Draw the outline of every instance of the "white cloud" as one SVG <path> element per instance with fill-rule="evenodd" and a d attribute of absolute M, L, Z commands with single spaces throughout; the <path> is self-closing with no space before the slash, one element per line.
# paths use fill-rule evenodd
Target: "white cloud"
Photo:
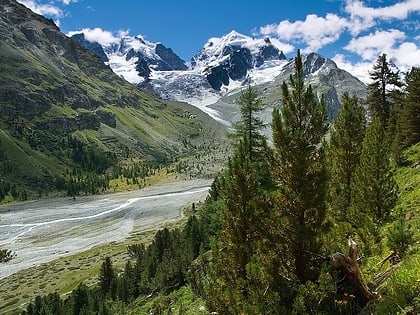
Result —
<path fill-rule="evenodd" d="M 349 43 L 345 48 L 345 49 L 362 57 L 363 61 L 352 64 L 348 61 L 344 55 L 338 54 L 333 58 L 337 65 L 355 75 L 365 82 L 369 81 L 368 71 L 371 71 L 374 63 L 380 55 L 384 53 L 387 54 L 387 59 L 392 61 L 400 71 L 405 72 L 409 71 L 414 66 L 420 67 L 420 47 L 416 44 L 406 40 L 406 35 L 402 32 L 398 30 L 390 30 L 388 31 L 377 31 L 368 35 L 353 39 Z"/>
<path fill-rule="evenodd" d="M 35 2 L 37 1 L 31 0 L 19 0 L 17 1 L 30 9 L 34 12 L 41 15 L 44 15 L 53 17 L 57 19 L 63 16 L 64 16 L 64 14 L 62 10 L 58 7 L 54 5 L 50 4 L 39 4 Z"/>
<path fill-rule="evenodd" d="M 420 0 L 408 0 L 402 1 L 390 6 L 374 8 L 366 6 L 361 0 L 346 0 L 346 3 L 344 11 L 349 14 L 349 30 L 352 35 L 357 35 L 361 32 L 375 26 L 379 21 L 402 20 L 406 19 L 410 13 L 420 12 Z"/>
<path fill-rule="evenodd" d="M 100 28 L 95 28 L 93 29 L 87 28 L 77 31 L 72 31 L 66 34 L 69 36 L 71 36 L 75 34 L 82 33 L 84 34 L 86 40 L 92 42 L 97 42 L 102 45 L 106 46 L 114 43 L 118 43 L 121 37 L 125 36 L 129 32 L 127 31 L 119 31 L 118 36 L 115 36 L 112 32 L 104 30 Z"/>
<path fill-rule="evenodd" d="M 347 20 L 335 14 L 328 13 L 324 18 L 313 14 L 307 15 L 304 21 L 299 20 L 291 23 L 289 20 L 282 21 L 278 24 L 272 24 L 260 28 L 260 33 L 264 35 L 274 35 L 280 39 L 306 44 L 308 46 L 302 50 L 305 52 L 317 51 L 323 47 L 338 40 L 341 34 L 347 28 Z"/>
<path fill-rule="evenodd" d="M 365 60 L 373 60 L 377 58 L 380 54 L 384 53 L 388 54 L 394 50 L 394 46 L 406 38 L 405 33 L 399 30 L 392 29 L 388 31 L 376 31 L 368 35 L 352 39 L 344 48 L 346 50 L 355 53 L 359 55 Z"/>
<path fill-rule="evenodd" d="M 379 28 L 382 21 L 400 20 L 404 21 L 410 13 L 416 13 L 420 12 L 420 0 L 409 0 L 401 1 L 393 5 L 381 7 L 370 7 L 365 4 L 366 1 L 358 0 L 345 0 L 345 5 L 342 16 L 335 14 L 329 13 L 322 17 L 312 14 L 307 15 L 305 20 L 299 20 L 292 22 L 288 20 L 281 21 L 277 24 L 272 24 L 260 27 L 259 33 L 276 37 L 283 42 L 288 42 L 292 45 L 297 45 L 304 46 L 301 52 L 306 53 L 319 50 L 327 45 L 332 44 L 338 41 L 343 33 L 347 33 L 354 38 L 346 45 L 345 49 L 359 55 L 365 60 L 373 60 L 380 54 L 384 52 L 396 50 L 395 46 L 398 44 L 402 47 L 402 41 L 407 39 L 407 35 L 398 29 L 382 30 Z M 372 31 L 372 27 L 376 27 L 377 31 L 366 36 L 356 37 L 361 33 Z M 418 28 L 415 23 L 410 21 L 411 28 L 418 32 Z"/>
<path fill-rule="evenodd" d="M 381 19 L 385 20 L 392 19 L 405 19 L 410 13 L 415 12 L 420 12 L 420 0 L 410 0 L 402 1 L 390 6 L 377 8 L 368 7 L 364 5 L 362 1 L 358 0 L 347 0 L 346 2 L 345 11 L 349 13 L 353 17 L 360 17 L 367 20 L 374 19 Z"/>
<path fill-rule="evenodd" d="M 373 70 L 372 69 L 373 63 L 369 62 L 361 62 L 353 63 L 347 60 L 346 58 L 347 57 L 342 54 L 336 54 L 332 59 L 337 65 L 340 68 L 345 70 L 353 75 L 366 84 L 370 82 L 369 71 Z"/>
<path fill-rule="evenodd" d="M 389 56 L 401 71 L 406 72 L 410 70 L 413 66 L 420 67 L 420 47 L 414 43 L 410 42 L 405 42 L 400 45 L 390 52 Z"/>
<path fill-rule="evenodd" d="M 76 3 L 79 1 L 77 0 L 61 0 L 61 2 L 65 5 L 69 5 L 71 3 Z"/>
<path fill-rule="evenodd" d="M 278 48 L 279 50 L 283 51 L 284 54 L 287 54 L 296 50 L 294 46 L 290 44 L 286 43 L 285 43 L 281 41 L 276 38 L 271 38 L 270 40 L 274 46 Z"/>

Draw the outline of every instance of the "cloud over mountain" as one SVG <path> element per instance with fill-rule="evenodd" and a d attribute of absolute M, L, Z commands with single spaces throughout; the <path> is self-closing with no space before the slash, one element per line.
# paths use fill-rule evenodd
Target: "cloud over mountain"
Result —
<path fill-rule="evenodd" d="M 83 33 L 85 37 L 85 39 L 91 42 L 96 42 L 100 44 L 105 46 L 118 43 L 123 37 L 127 36 L 128 32 L 129 31 L 120 31 L 116 34 L 110 31 L 104 30 L 100 28 L 96 27 L 98 28 L 89 29 L 91 28 L 85 28 L 81 30 L 76 31 L 72 31 L 67 34 L 70 37 L 74 35 L 75 34 Z"/>

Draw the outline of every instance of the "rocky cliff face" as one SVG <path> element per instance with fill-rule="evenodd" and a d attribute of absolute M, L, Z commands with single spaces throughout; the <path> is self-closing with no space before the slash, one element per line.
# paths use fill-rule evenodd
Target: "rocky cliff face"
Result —
<path fill-rule="evenodd" d="M 257 69 L 262 66 L 268 61 L 279 61 L 286 60 L 285 54 L 272 44 L 269 38 L 255 40 L 233 31 L 221 38 L 210 39 L 206 44 L 192 59 L 192 67 L 196 69 L 203 69 L 202 71 L 212 88 L 217 91 L 221 90 L 222 86 L 228 86 L 231 81 L 241 81 L 245 80 L 250 70 Z"/>
<path fill-rule="evenodd" d="M 266 45 L 268 46 L 261 47 L 257 54 L 253 54 L 249 48 L 237 46 L 227 46 L 223 51 L 223 56 L 227 57 L 219 64 L 211 67 L 211 65 L 204 69 L 204 73 L 209 83 L 213 89 L 220 91 L 221 87 L 229 85 L 230 80 L 237 81 L 241 81 L 245 80 L 250 70 L 262 66 L 267 61 L 278 60 L 276 61 L 286 60 L 284 54 L 275 47 L 271 45 Z"/>

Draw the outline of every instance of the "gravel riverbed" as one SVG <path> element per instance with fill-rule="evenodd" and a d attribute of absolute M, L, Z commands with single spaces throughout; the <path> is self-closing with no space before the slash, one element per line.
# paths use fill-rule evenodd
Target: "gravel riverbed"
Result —
<path fill-rule="evenodd" d="M 139 231 L 149 229 L 159 223 L 176 219 L 182 215 L 182 208 L 205 199 L 212 181 L 208 180 L 193 180 L 168 183 L 128 192 L 96 196 L 79 197 L 74 200 L 70 198 L 58 198 L 33 201 L 0 206 L 0 247 L 9 249 L 16 253 L 16 257 L 9 262 L 0 264 L 0 279 L 22 270 L 68 255 L 84 251 L 94 246 L 124 239 L 128 237 L 133 230 Z"/>

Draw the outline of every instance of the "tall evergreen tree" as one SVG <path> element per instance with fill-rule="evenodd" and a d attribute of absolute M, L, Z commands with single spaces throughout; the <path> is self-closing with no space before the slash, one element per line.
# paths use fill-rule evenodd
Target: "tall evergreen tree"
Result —
<path fill-rule="evenodd" d="M 410 146 L 420 142 L 420 68 L 413 67 L 407 75 L 405 80 L 406 86 L 406 94 L 403 107 L 401 121 L 401 126 L 403 135 L 403 139 L 405 146 Z"/>
<path fill-rule="evenodd" d="M 329 204 L 334 218 L 338 221 L 347 221 L 348 212 L 351 202 L 351 183 L 354 171 L 359 162 L 366 125 L 365 111 L 356 96 L 351 97 L 347 92 L 342 97 L 341 102 L 342 106 L 338 115 L 334 121 L 332 128 L 330 130 L 330 143 L 328 152 L 329 164 Z"/>
<path fill-rule="evenodd" d="M 105 295 L 110 291 L 112 282 L 115 278 L 115 274 L 111 259 L 107 256 L 102 264 L 100 271 L 99 280 L 101 289 L 103 294 Z"/>
<path fill-rule="evenodd" d="M 378 116 L 383 126 L 387 126 L 392 106 L 394 102 L 392 97 L 396 89 L 402 86 L 401 82 L 399 79 L 399 72 L 395 70 L 395 66 L 387 60 L 387 54 L 382 54 L 377 60 L 373 67 L 373 71 L 369 72 L 372 82 L 368 86 L 368 95 L 367 102 L 371 117 Z"/>
<path fill-rule="evenodd" d="M 389 150 L 384 130 L 379 118 L 380 117 L 376 117 L 367 128 L 359 164 L 355 171 L 351 187 L 352 200 L 351 207 L 351 212 L 352 224 L 365 243 L 371 242 L 364 237 L 367 228 L 371 227 L 370 232 L 375 232 L 376 228 L 372 230 L 372 227 L 378 227 L 388 220 L 391 210 L 394 206 L 397 200 L 397 187 L 394 179 L 389 156 Z"/>
<path fill-rule="evenodd" d="M 268 284 L 260 277 L 256 279 L 254 274 L 250 272 L 249 266 L 260 253 L 260 249 L 268 229 L 266 221 L 271 210 L 268 194 L 270 183 L 268 165 L 265 158 L 266 144 L 266 139 L 261 133 L 262 123 L 258 115 L 262 108 L 261 102 L 252 88 L 247 88 L 237 100 L 241 113 L 241 118 L 235 126 L 234 139 L 235 152 L 230 160 L 225 174 L 219 182 L 219 194 L 225 205 L 220 234 L 219 241 L 213 249 L 214 259 L 214 283 L 212 287 L 212 307 L 224 314 L 237 314 L 241 313 L 254 314 L 264 313 L 261 308 L 265 305 L 263 295 L 253 294 L 253 292 L 266 290 Z"/>
<path fill-rule="evenodd" d="M 302 282 L 316 279 L 318 275 L 313 268 L 310 252 L 319 252 L 321 247 L 320 236 L 323 230 L 326 213 L 326 172 L 323 140 L 327 130 L 327 118 L 324 99 L 319 100 L 310 86 L 305 86 L 304 81 L 302 58 L 299 51 L 295 60 L 295 74 L 290 76 L 290 87 L 284 82 L 282 88 L 283 102 L 281 110 L 277 109 L 273 110 L 273 120 L 272 125 L 274 149 L 274 158 L 271 166 L 273 177 L 277 183 L 278 187 L 275 205 L 279 217 L 277 227 L 279 234 L 280 254 L 285 260 L 283 265 L 291 268 L 291 276 Z"/>

